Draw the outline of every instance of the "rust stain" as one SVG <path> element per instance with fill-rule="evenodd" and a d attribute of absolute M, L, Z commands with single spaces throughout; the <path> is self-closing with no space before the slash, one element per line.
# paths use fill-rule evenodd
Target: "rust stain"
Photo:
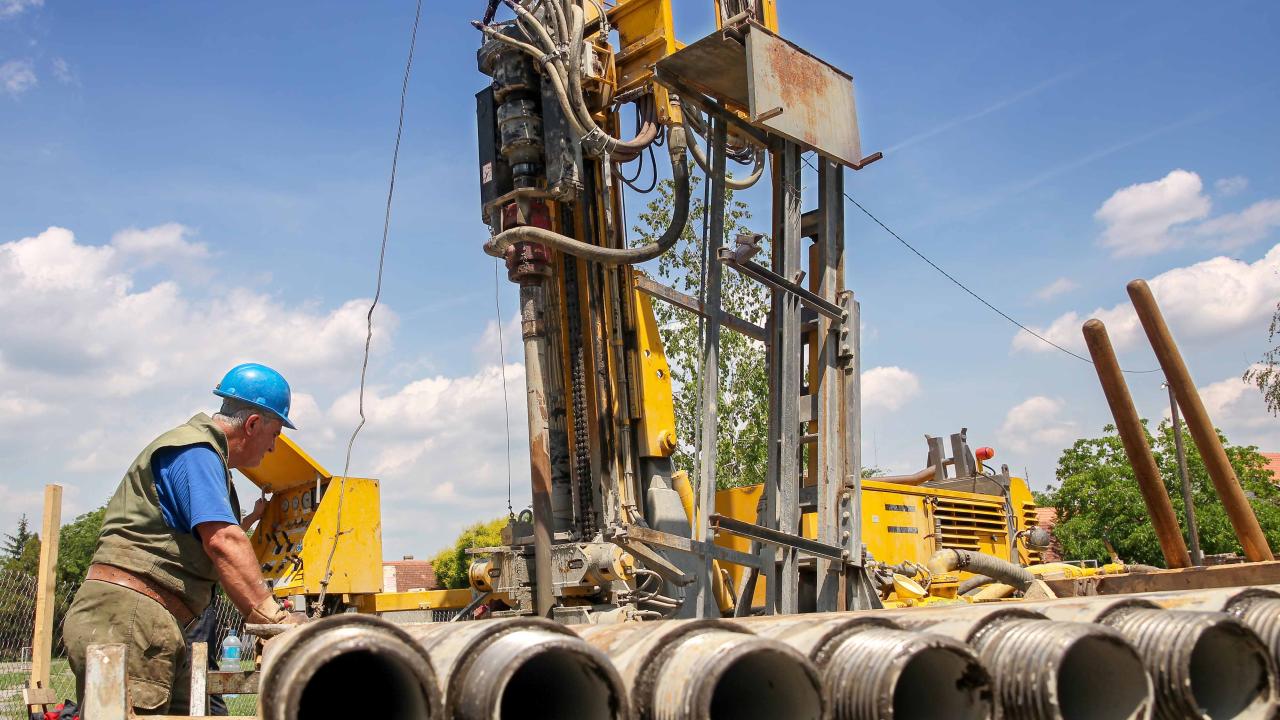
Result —
<path fill-rule="evenodd" d="M 803 136 L 799 139 L 811 146 L 817 146 L 818 140 L 813 130 L 821 124 L 820 111 L 815 102 L 822 96 L 816 90 L 826 85 L 826 79 L 818 66 L 793 50 L 783 42 L 770 44 L 767 50 L 770 68 L 776 78 L 778 91 L 783 103 L 785 113 L 792 116 L 799 114 L 802 118 Z"/>

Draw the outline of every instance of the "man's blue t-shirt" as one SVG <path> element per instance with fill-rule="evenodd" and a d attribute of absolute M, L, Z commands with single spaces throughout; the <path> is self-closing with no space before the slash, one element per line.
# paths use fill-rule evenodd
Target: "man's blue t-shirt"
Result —
<path fill-rule="evenodd" d="M 225 469 L 220 458 L 214 450 L 206 445 L 194 445 L 185 447 L 163 448 L 154 454 L 151 461 L 163 519 L 169 527 L 184 533 L 192 533 L 197 525 L 207 522 L 222 522 L 236 524 L 240 521 L 233 514 L 228 495 Z"/>

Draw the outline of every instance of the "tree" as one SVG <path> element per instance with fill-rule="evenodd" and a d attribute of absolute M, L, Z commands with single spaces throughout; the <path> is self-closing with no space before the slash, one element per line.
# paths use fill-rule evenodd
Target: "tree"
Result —
<path fill-rule="evenodd" d="M 768 379 L 764 344 L 724 328 L 720 337 L 716 484 L 721 489 L 763 482 L 766 468 Z M 674 458 L 677 467 L 695 475 L 695 444 L 702 425 L 700 357 L 702 324 L 693 314 L 663 302 L 653 303 L 673 382 L 677 437 L 680 442 Z M 698 189 L 703 179 L 691 177 L 693 199 L 684 233 L 672 249 L 659 258 L 656 270 L 659 279 L 690 296 L 701 297 L 704 271 L 701 231 L 707 210 Z M 722 310 L 762 326 L 769 310 L 770 295 L 764 286 L 725 267 L 722 284 Z M 670 224 L 674 185 L 668 180 L 659 184 L 658 192 L 638 218 L 640 224 L 634 228 L 639 244 L 651 242 Z M 751 216 L 745 203 L 734 199 L 732 190 L 726 190 L 724 234 L 729 247 Z M 768 256 L 768 240 L 762 241 L 762 255 Z"/>
<path fill-rule="evenodd" d="M 57 570 L 59 582 L 77 585 L 82 582 L 91 563 L 105 514 L 105 505 L 95 510 L 81 515 L 72 522 L 62 527 L 59 534 L 59 548 Z"/>
<path fill-rule="evenodd" d="M 1277 337 L 1280 333 L 1280 303 L 1278 303 L 1269 327 L 1268 340 L 1273 346 L 1264 352 L 1261 361 L 1244 372 L 1243 381 L 1256 385 L 1262 394 L 1268 410 L 1273 414 L 1280 415 L 1280 346 L 1277 342 Z"/>
<path fill-rule="evenodd" d="M 457 538 L 452 547 L 440 551 L 431 560 L 437 582 L 443 587 L 450 590 L 469 587 L 468 572 L 472 559 L 466 552 L 469 548 L 502 546 L 501 531 L 508 521 L 505 516 L 488 522 L 474 524 L 464 529 Z"/>
<path fill-rule="evenodd" d="M 1103 540 L 1109 541 L 1124 561 L 1163 566 L 1163 557 L 1132 469 L 1113 425 L 1107 425 L 1103 437 L 1080 439 L 1059 458 L 1056 476 L 1061 485 L 1049 488 L 1044 499 L 1058 510 L 1058 521 L 1053 533 L 1061 541 L 1065 559 L 1109 559 Z M 1240 551 L 1238 542 L 1194 442 L 1184 428 L 1184 441 L 1201 546 L 1206 555 Z M 1280 548 L 1280 491 L 1265 468 L 1266 461 L 1255 447 L 1233 446 L 1220 434 L 1230 461 L 1248 497 L 1271 547 Z M 1173 430 L 1168 422 L 1159 425 L 1156 436 L 1147 436 L 1179 521 L 1185 530 L 1185 512 L 1175 454 Z"/>
<path fill-rule="evenodd" d="M 5 534 L 3 544 L 0 548 L 0 552 L 2 552 L 10 558 L 16 560 L 20 558 L 28 542 L 35 534 L 29 530 L 28 519 L 25 513 L 20 516 L 15 534 Z"/>

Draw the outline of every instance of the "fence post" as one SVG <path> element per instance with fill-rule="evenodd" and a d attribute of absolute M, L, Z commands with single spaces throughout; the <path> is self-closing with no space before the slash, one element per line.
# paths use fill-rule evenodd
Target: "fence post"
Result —
<path fill-rule="evenodd" d="M 52 637 L 56 590 L 56 567 L 58 554 L 62 489 L 60 485 L 50 484 L 45 487 L 41 534 L 35 619 L 32 646 L 32 661 L 29 688 L 50 688 L 50 672 L 52 653 Z"/>

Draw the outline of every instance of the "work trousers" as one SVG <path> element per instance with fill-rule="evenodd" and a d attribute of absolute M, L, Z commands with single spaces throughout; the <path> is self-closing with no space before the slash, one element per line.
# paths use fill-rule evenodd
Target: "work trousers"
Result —
<path fill-rule="evenodd" d="M 63 633 L 70 666 L 76 678 L 77 700 L 83 708 L 86 650 L 92 644 L 122 644 L 126 646 L 126 677 L 130 698 L 135 714 L 143 715 L 187 713 L 189 705 L 189 655 L 183 631 L 174 616 L 157 602 L 135 591 L 105 582 L 88 580 L 79 589 L 65 619 Z"/>

